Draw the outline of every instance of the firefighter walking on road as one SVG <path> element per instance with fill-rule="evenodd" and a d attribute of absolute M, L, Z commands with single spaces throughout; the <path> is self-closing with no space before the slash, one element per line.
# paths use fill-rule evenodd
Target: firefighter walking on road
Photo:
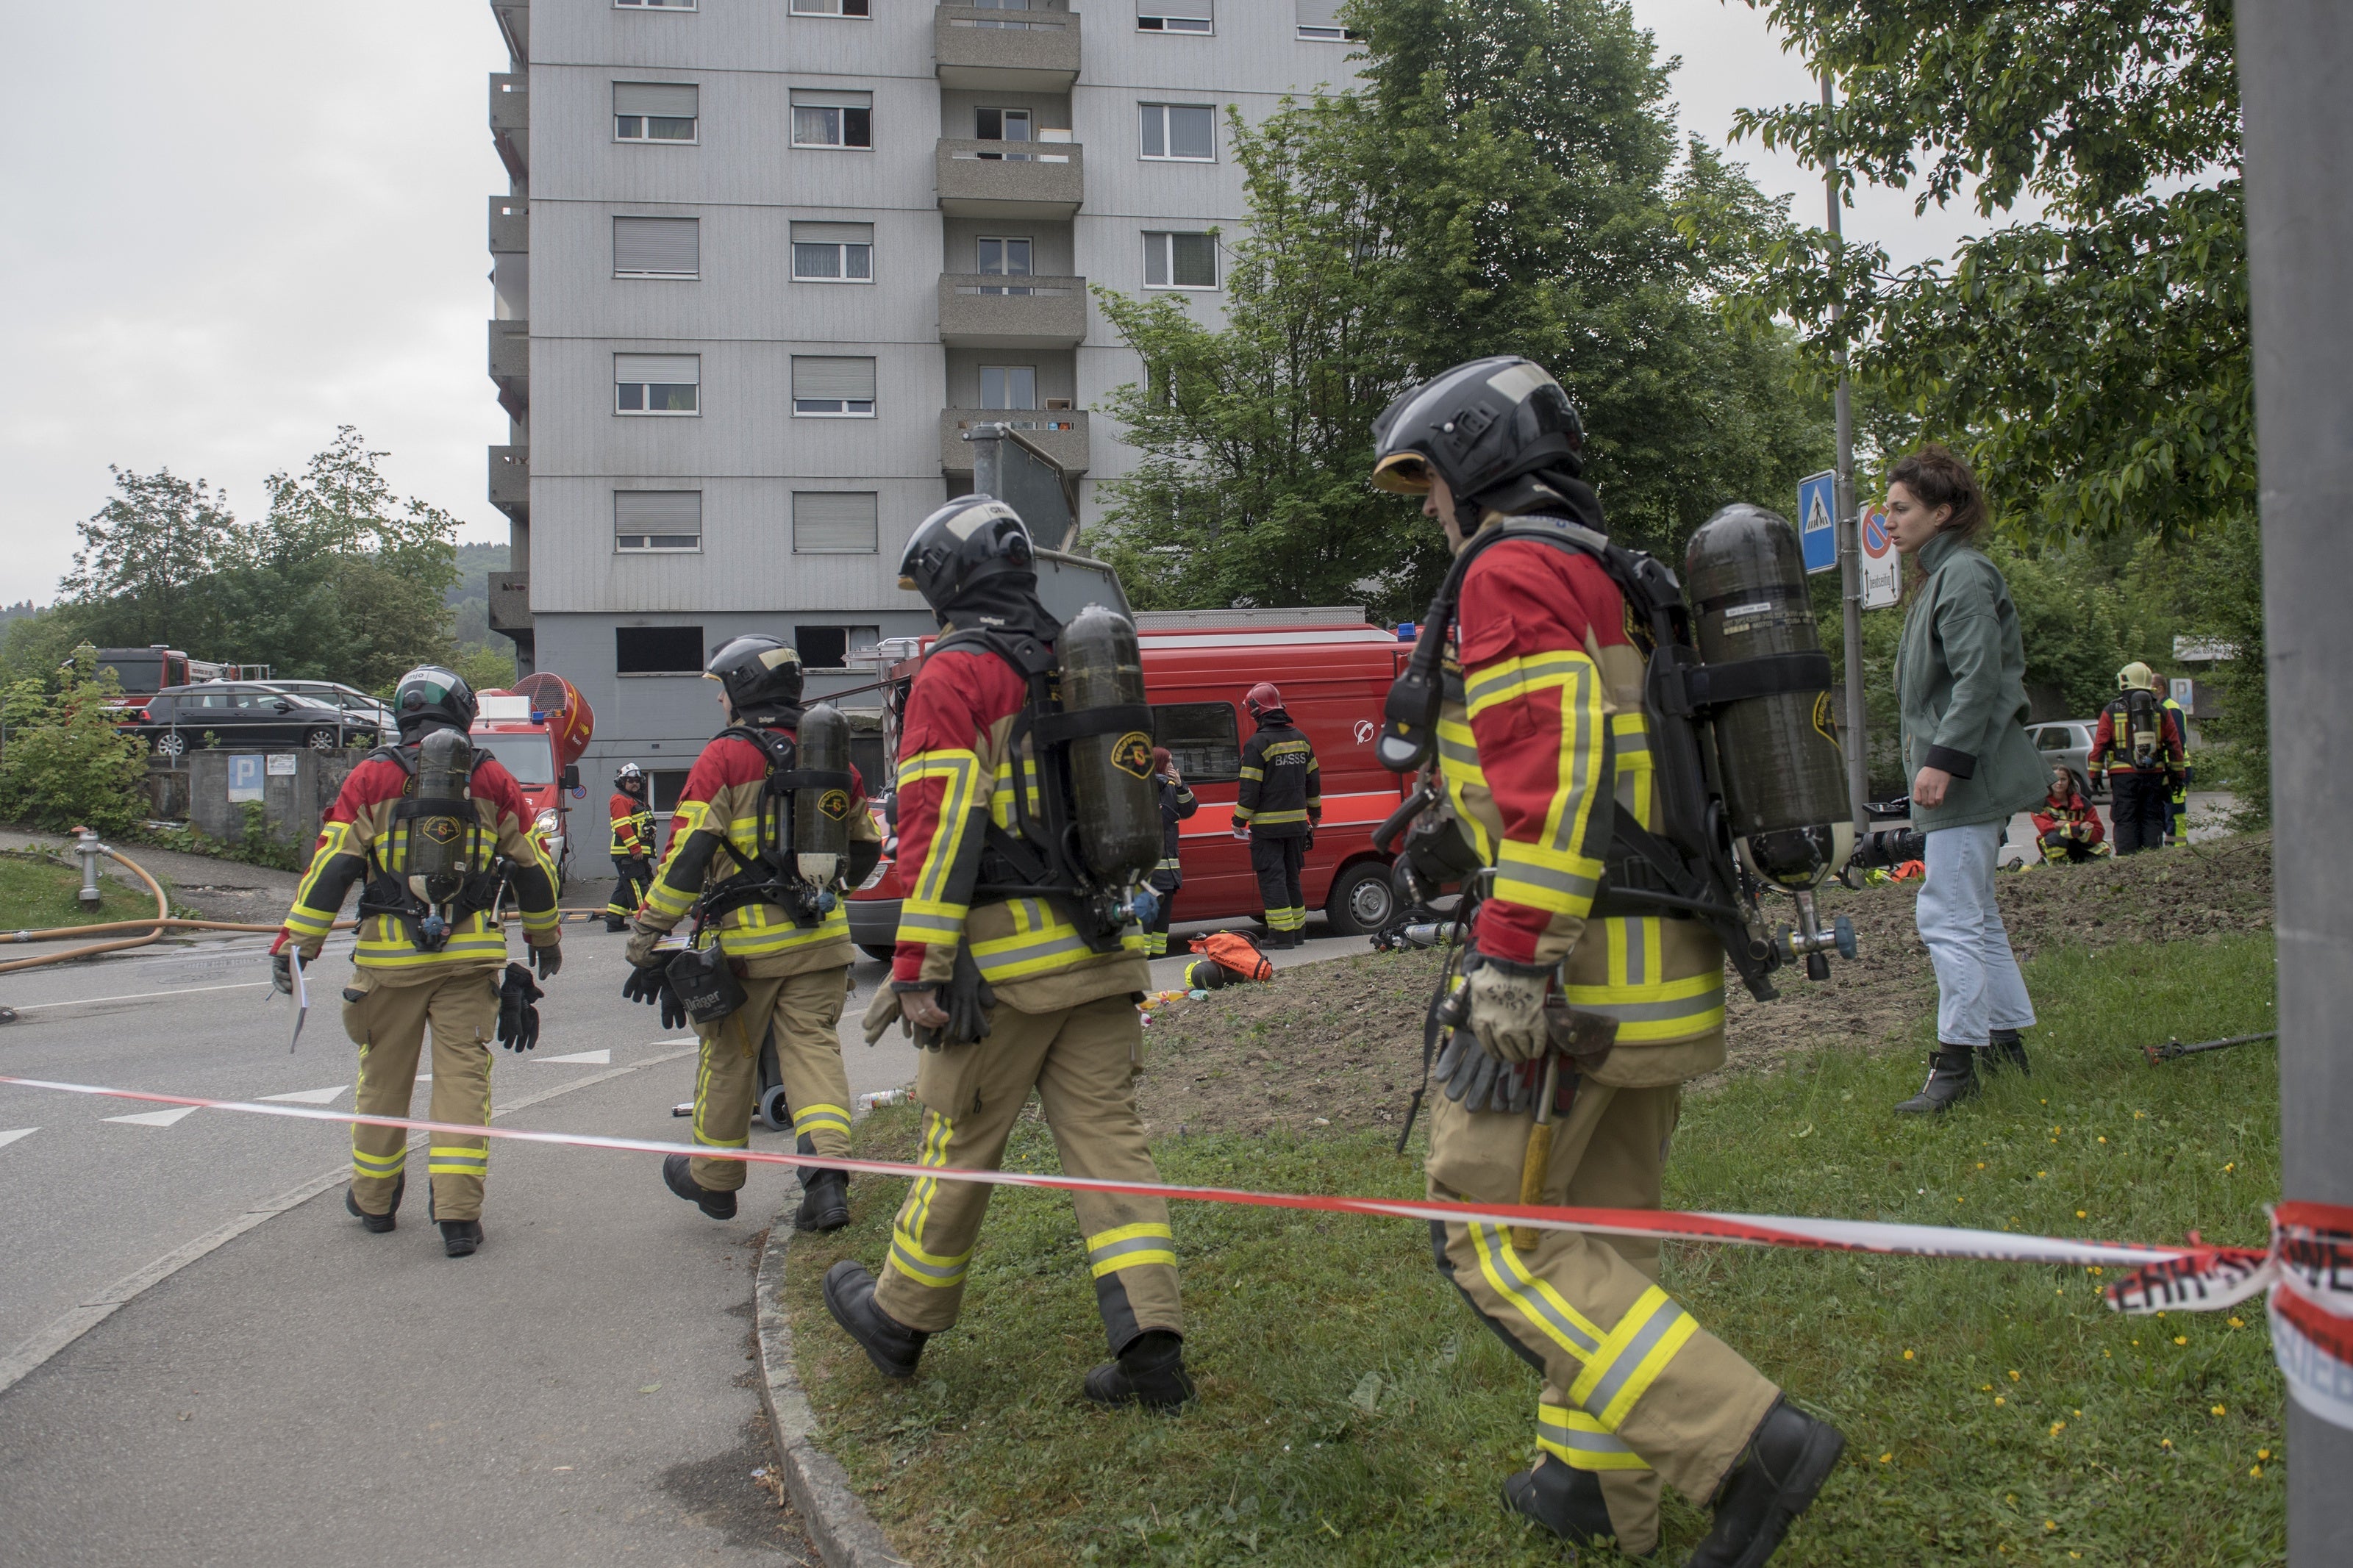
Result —
<path fill-rule="evenodd" d="M 616 867 L 617 879 L 604 913 L 607 932 L 623 931 L 651 885 L 657 824 L 648 796 L 647 779 L 637 763 L 626 763 L 615 773 L 615 791 L 608 803 L 612 836 L 609 852 Z"/>
<path fill-rule="evenodd" d="M 511 964 L 497 910 L 502 891 L 511 889 L 540 979 L 554 975 L 561 963 L 555 872 L 532 829 L 534 816 L 512 773 L 468 739 L 478 704 L 467 683 L 448 669 L 424 666 L 401 678 L 393 699 L 400 742 L 375 749 L 349 775 L 324 816 L 315 853 L 271 951 L 278 989 L 292 990 L 291 958 L 314 963 L 350 887 L 363 880 L 353 983 L 343 990 L 343 1024 L 361 1054 L 354 1110 L 364 1115 L 408 1117 L 420 1051 L 429 1028 L 432 1042 L 430 1121 L 487 1126 L 491 1114 L 491 1039 L 520 1051 L 536 1044 L 538 987 L 522 964 Z M 469 1256 L 480 1247 L 489 1140 L 436 1131 L 427 1144 L 428 1216 L 438 1224 L 448 1257 Z M 398 1127 L 353 1127 L 353 1177 L 344 1205 L 371 1234 L 394 1231 L 405 1188 L 407 1134 Z"/>
<path fill-rule="evenodd" d="M 1469 1016 L 1440 1058 L 1427 1171 L 1432 1197 L 1514 1204 L 1539 1179 L 1543 1204 L 1656 1209 L 1683 1083 L 1725 1062 L 1724 952 L 1708 926 L 1638 903 L 1612 909 L 1602 878 L 1618 812 L 1653 831 L 1662 824 L 1643 702 L 1644 652 L 1630 640 L 1626 598 L 1607 567 L 1599 497 L 1581 479 L 1582 425 L 1555 378 L 1526 360 L 1499 357 L 1460 366 L 1399 397 L 1375 425 L 1377 487 L 1424 498 L 1457 555 L 1484 529 L 1501 531 L 1464 571 L 1451 615 L 1442 599 L 1423 636 L 1453 636 L 1455 654 L 1434 738 L 1448 794 L 1493 879 L 1475 918 L 1463 993 Z M 1504 1481 L 1503 1503 L 1581 1546 L 1608 1542 L 1639 1556 L 1656 1548 L 1661 1479 L 1715 1511 L 1713 1530 L 1689 1562 L 1703 1568 L 1761 1565 L 1831 1472 L 1844 1442 L 1835 1429 L 1787 1404 L 1778 1388 L 1660 1288 L 1657 1243 L 1471 1221 L 1431 1226 L 1436 1262 L 1487 1326 L 1544 1380 L 1535 1423 L 1539 1462 Z M 1610 1044 L 1568 1067 L 1546 1016 L 1555 984 Z M 1548 1158 L 1530 1159 L 1537 1121 L 1547 1121 Z M 1556 1080 L 1548 1117 L 1534 1103 Z"/>
<path fill-rule="evenodd" d="M 1312 743 L 1293 723 L 1275 685 L 1261 681 L 1245 695 L 1245 707 L 1258 728 L 1241 752 L 1239 791 L 1231 822 L 1236 836 L 1250 838 L 1251 868 L 1258 882 L 1271 948 L 1295 948 L 1301 944 L 1306 917 L 1303 891 L 1303 861 L 1321 816 L 1320 771 Z"/>
<path fill-rule="evenodd" d="M 746 1149 L 764 1050 L 771 1049 L 790 1109 L 797 1152 L 830 1159 L 849 1154 L 850 1096 L 838 1034 L 853 956 L 843 887 L 855 887 L 880 859 L 880 837 L 846 752 L 847 729 L 830 710 L 821 710 L 841 732 L 840 777 L 820 777 L 806 752 L 803 670 L 796 650 L 772 637 L 748 635 L 727 643 L 705 668 L 729 726 L 699 754 L 681 794 L 663 863 L 633 921 L 625 997 L 662 1005 L 665 1026 L 687 1016 L 656 944 L 693 910 L 698 935 L 707 930 L 743 999 L 721 1018 L 693 1025 L 701 1045 L 692 1122 L 692 1142 L 714 1149 Z M 665 1184 L 714 1219 L 733 1219 L 748 1169 L 741 1160 L 673 1154 L 663 1162 Z M 816 791 L 823 815 L 848 826 L 847 864 L 811 868 L 791 845 L 787 822 L 802 791 Z M 845 1171 L 804 1166 L 797 1229 L 832 1231 L 849 1222 Z"/>
<path fill-rule="evenodd" d="M 2156 694 L 2156 676 L 2147 664 L 2137 661 L 2124 667 L 2118 673 L 2119 694 L 2101 713 L 2086 764 L 2095 780 L 2105 772 L 2109 785 L 2116 854 L 2121 857 L 2162 846 L 2168 835 L 2172 797 L 2182 778 L 2185 761 L 2181 733 L 2171 714 Z"/>
<path fill-rule="evenodd" d="M 924 1045 L 915 1086 L 923 1108 L 920 1163 L 943 1170 L 998 1168 L 1012 1128 L 1034 1089 L 1066 1173 L 1127 1183 L 1158 1183 L 1133 1094 L 1144 1034 L 1132 997 L 1150 985 L 1142 931 L 1057 890 L 1076 881 L 1051 833 L 1035 831 L 1071 774 L 1038 725 L 1070 722 L 1046 697 L 1057 668 L 1067 693 L 1078 643 L 1037 599 L 1034 543 L 1012 508 L 976 495 L 952 501 L 918 525 L 901 561 L 901 586 L 921 592 L 947 634 L 929 649 L 906 695 L 897 775 L 898 874 L 905 886 L 892 980 L 865 1018 L 870 1042 L 902 1016 Z M 1166 1202 L 1155 1197 L 1081 1191 L 1073 1200 L 1111 1355 L 1082 1382 L 1090 1401 L 1174 1411 L 1193 1395 L 1184 1363 L 1176 1259 Z M 836 1263 L 823 1281 L 827 1308 L 886 1376 L 912 1377 L 927 1339 L 955 1323 L 991 1188 L 982 1184 L 919 1178 L 899 1210 L 880 1280 L 860 1262 Z M 1148 777 L 1149 737 L 1121 735 L 1120 767 Z M 1071 810 L 1084 824 L 1091 804 L 1072 788 Z M 1129 826 L 1149 842 L 1149 821 Z"/>
<path fill-rule="evenodd" d="M 1146 952 L 1153 959 L 1166 954 L 1176 894 L 1182 885 L 1180 822 L 1195 816 L 1199 803 L 1186 784 L 1168 748 L 1154 747 L 1152 756 L 1162 825 L 1162 853 L 1150 879 L 1150 886 L 1157 896 L 1155 918 L 1146 928 Z"/>

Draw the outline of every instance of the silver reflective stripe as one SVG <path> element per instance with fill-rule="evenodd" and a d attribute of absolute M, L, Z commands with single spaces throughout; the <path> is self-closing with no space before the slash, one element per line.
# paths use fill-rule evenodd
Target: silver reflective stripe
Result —
<path fill-rule="evenodd" d="M 1588 1410 L 1605 1411 L 1610 1408 L 1620 1390 L 1668 1332 L 1687 1315 L 1681 1307 L 1670 1299 L 1662 1302 L 1634 1338 L 1615 1354 L 1607 1370 L 1583 1402 Z"/>
<path fill-rule="evenodd" d="M 1118 1257 L 1139 1252 L 1173 1252 L 1172 1237 L 1158 1236 L 1145 1236 L 1133 1237 L 1089 1250 L 1089 1262 L 1095 1266 Z"/>
<path fill-rule="evenodd" d="M 1573 896 L 1591 899 L 1598 886 L 1595 879 L 1552 868 L 1529 863 L 1511 857 L 1506 853 L 1497 863 L 1498 880 L 1515 880 Z"/>
<path fill-rule="evenodd" d="M 968 1270 L 968 1261 L 944 1266 L 926 1264 L 917 1259 L 894 1237 L 891 1256 L 892 1265 L 910 1275 L 918 1275 L 940 1283 L 954 1283 L 961 1279 Z"/>
<path fill-rule="evenodd" d="M 1608 1432 L 1577 1428 L 1556 1419 L 1548 1411 L 1539 1415 L 1539 1437 L 1547 1444 L 1585 1455 L 1615 1457 L 1633 1455 L 1633 1451 L 1621 1440 Z"/>
<path fill-rule="evenodd" d="M 1638 918 L 1610 924 L 1620 926 L 1623 932 L 1626 959 L 1625 968 L 1627 983 L 1630 984 L 1647 984 L 1645 942 L 1647 921 Z"/>
<path fill-rule="evenodd" d="M 1507 1244 L 1501 1229 L 1473 1222 L 1471 1228 L 1479 1233 L 1504 1271 L 1516 1276 L 1508 1293 L 1514 1303 L 1549 1325 L 1561 1339 L 1578 1347 L 1580 1353 L 1589 1358 L 1599 1349 L 1599 1343 L 1579 1326 L 1559 1313 L 1517 1265 L 1515 1256 L 1507 1256 Z"/>
<path fill-rule="evenodd" d="M 1695 997 L 1648 1003 L 1583 999 L 1577 993 L 1585 988 L 1571 986 L 1570 998 L 1580 1009 L 1625 1022 L 1656 1022 L 1698 1016 L 1724 1006 L 1724 991 L 1719 987 Z"/>

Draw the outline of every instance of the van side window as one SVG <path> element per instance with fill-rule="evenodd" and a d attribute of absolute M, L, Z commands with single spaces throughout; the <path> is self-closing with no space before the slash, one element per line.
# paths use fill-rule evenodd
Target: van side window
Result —
<path fill-rule="evenodd" d="M 1155 743 L 1167 748 L 1187 784 L 1220 784 L 1239 781 L 1240 748 L 1234 709 L 1230 703 L 1154 704 L 1153 711 Z"/>

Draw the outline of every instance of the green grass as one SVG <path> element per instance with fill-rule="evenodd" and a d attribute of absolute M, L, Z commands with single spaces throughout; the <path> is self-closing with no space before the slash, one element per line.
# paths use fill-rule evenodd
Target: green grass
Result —
<path fill-rule="evenodd" d="M 878 1261 L 899 1183 L 866 1183 L 849 1231 L 797 1242 L 789 1278 L 805 1376 L 833 1447 L 902 1550 L 924 1563 L 1560 1563 L 1566 1553 L 1494 1507 L 1496 1481 L 1531 1458 L 1535 1384 L 1434 1275 L 1424 1230 L 1409 1224 L 1185 1205 L 1175 1213 L 1201 1405 L 1176 1421 L 1084 1408 L 1075 1382 L 1103 1349 L 1068 1201 L 1057 1194 L 999 1192 L 975 1261 L 965 1318 L 905 1386 L 878 1378 L 825 1317 L 815 1286 L 834 1256 Z M 2283 1558 L 2282 1397 L 2260 1311 L 2128 1320 L 2106 1312 L 2085 1270 L 1686 1247 L 1672 1249 L 1668 1284 L 1709 1326 L 1850 1435 L 1849 1457 L 1776 1563 L 2242 1563 Z M 2260 936 L 2046 957 L 2028 973 L 2045 1025 L 2031 1037 L 2036 1076 L 1999 1080 L 1978 1103 L 1934 1125 L 1895 1121 L 1886 1108 L 1917 1085 L 1919 1061 L 1825 1049 L 1692 1100 L 1678 1135 L 1667 1201 L 1680 1206 L 1979 1224 L 2063 1235 L 2260 1242 L 2277 1181 L 2275 1057 L 2261 1044 L 2150 1068 L 2134 1049 L 2143 1039 L 2197 1038 L 2267 1026 L 2273 989 L 2270 939 Z M 1166 1179 L 1311 1191 L 1419 1194 L 1419 1163 L 1370 1137 L 1303 1141 L 1194 1137 L 1156 1146 Z M 909 1153 L 914 1116 L 902 1109 L 860 1124 L 861 1152 Z M 1662 1562 L 1678 1562 L 1704 1528 L 1704 1514 L 1670 1494 Z M 1045 1129 L 1025 1120 L 1008 1163 L 1051 1169 Z"/>
<path fill-rule="evenodd" d="M 102 874 L 98 883 L 104 899 L 95 909 L 86 909 L 77 900 L 82 879 L 78 868 L 23 852 L 0 851 L 0 930 L 37 929 L 140 919 L 155 913 L 155 899 L 142 887 L 134 889 Z"/>

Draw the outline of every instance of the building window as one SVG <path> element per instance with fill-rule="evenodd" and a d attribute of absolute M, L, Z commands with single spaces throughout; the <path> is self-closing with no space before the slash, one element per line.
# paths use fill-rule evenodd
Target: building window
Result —
<path fill-rule="evenodd" d="M 1213 121 L 1214 110 L 1211 106 L 1146 103 L 1140 105 L 1142 156 L 1146 159 L 1181 161 L 1210 161 L 1214 155 Z"/>
<path fill-rule="evenodd" d="M 801 148 L 868 148 L 871 147 L 871 92 L 841 92 L 815 89 L 794 89 L 791 94 L 792 144 Z"/>
<path fill-rule="evenodd" d="M 690 143 L 698 141 L 699 89 L 693 84 L 614 82 L 613 87 L 616 140 Z"/>
<path fill-rule="evenodd" d="M 1341 26 L 1338 16 L 1343 0 L 1294 0 L 1296 36 L 1300 41 L 1326 42 L 1360 42 L 1360 36 Z"/>
<path fill-rule="evenodd" d="M 872 648 L 880 639 L 880 626 L 795 626 L 794 645 L 805 668 L 813 670 L 836 670 L 849 668 L 848 658 L 854 651 Z"/>
<path fill-rule="evenodd" d="M 797 281 L 873 282 L 873 226 L 870 224 L 846 224 L 796 222 L 791 225 L 792 276 Z"/>
<path fill-rule="evenodd" d="M 866 17 L 870 15 L 869 0 L 792 0 L 791 10 L 795 15 Z"/>
<path fill-rule="evenodd" d="M 1145 279 L 1146 288 L 1215 289 L 1218 286 L 1218 258 L 1215 235 L 1204 232 L 1145 232 L 1144 236 L 1145 262 Z"/>
<path fill-rule="evenodd" d="M 1035 367 L 1028 365 L 981 365 L 979 369 L 980 391 L 979 407 L 986 409 L 1032 409 L 1036 407 Z"/>
<path fill-rule="evenodd" d="M 869 357 L 793 356 L 792 363 L 794 412 L 797 416 L 841 417 L 873 417 L 875 411 L 875 359 Z"/>
<path fill-rule="evenodd" d="M 616 549 L 622 552 L 699 551 L 702 543 L 702 492 L 691 490 L 625 490 L 613 492 Z"/>
<path fill-rule="evenodd" d="M 1026 237 L 984 237 L 977 240 L 977 272 L 985 277 L 1029 278 L 1032 270 L 1032 239 Z M 1028 286 L 1010 284 L 984 284 L 979 290 L 982 294 L 1027 295 L 1032 291 Z"/>
<path fill-rule="evenodd" d="M 616 277 L 692 279 L 699 278 L 699 220 L 692 217 L 616 217 L 613 221 L 614 273 Z"/>
<path fill-rule="evenodd" d="M 700 675 L 704 665 L 702 626 L 624 626 L 616 628 L 616 675 Z"/>
<path fill-rule="evenodd" d="M 1204 34 L 1212 32 L 1212 0 L 1138 0 L 1137 26 L 1140 30 Z"/>
<path fill-rule="evenodd" d="M 696 10 L 696 0 L 615 0 L 615 5 L 623 8 L 635 8 L 686 10 Z"/>
<path fill-rule="evenodd" d="M 675 811 L 691 773 L 691 769 L 649 769 L 647 773 L 651 784 L 652 808 L 657 814 L 670 814 Z"/>
<path fill-rule="evenodd" d="M 616 412 L 622 415 L 689 416 L 699 414 L 699 355 L 615 354 Z"/>
<path fill-rule="evenodd" d="M 872 492 L 796 492 L 793 497 L 793 550 L 796 554 L 874 554 L 878 552 L 878 495 Z"/>

